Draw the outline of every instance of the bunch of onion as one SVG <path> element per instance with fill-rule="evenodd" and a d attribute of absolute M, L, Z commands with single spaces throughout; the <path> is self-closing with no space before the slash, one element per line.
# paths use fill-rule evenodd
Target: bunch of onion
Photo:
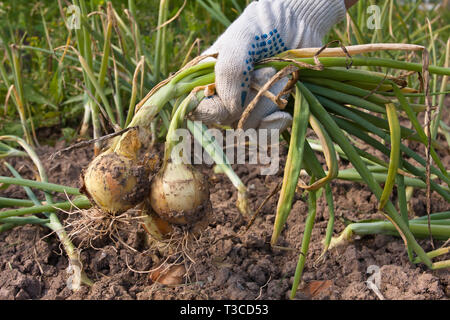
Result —
<path fill-rule="evenodd" d="M 82 190 L 106 215 L 117 215 L 124 212 L 140 203 L 144 203 L 145 211 L 156 213 L 162 219 L 172 225 L 188 225 L 193 228 L 201 221 L 205 226 L 205 211 L 209 211 L 209 192 L 204 178 L 194 167 L 188 164 L 182 163 L 170 156 L 171 150 L 175 144 L 173 140 L 175 130 L 182 124 L 187 113 L 191 111 L 196 106 L 192 99 L 194 94 L 185 99 L 179 106 L 171 121 L 168 131 L 164 160 L 161 169 L 150 183 L 150 179 L 155 173 L 155 168 L 147 163 L 154 163 L 153 159 L 140 160 L 142 156 L 152 145 L 152 125 L 162 110 L 172 100 L 181 99 L 198 87 L 208 85 L 214 82 L 214 62 L 197 63 L 206 57 L 195 59 L 184 68 L 170 78 L 162 82 L 153 89 L 147 95 L 136 107 L 137 111 L 127 127 L 133 129 L 126 132 L 113 140 L 109 148 L 93 160 L 85 171 L 83 178 L 84 184 Z M 246 188 L 230 168 L 228 173 L 239 192 L 238 201 L 238 206 L 242 213 L 248 213 L 248 202 L 246 198 Z M 162 224 L 146 216 L 144 223 L 146 230 L 158 230 Z M 150 232 L 155 238 L 161 238 L 170 228 L 162 227 L 162 232 Z M 203 92 L 197 92 L 195 96 L 200 99 Z"/>
<path fill-rule="evenodd" d="M 146 168 L 137 162 L 138 155 L 141 150 L 146 150 L 150 144 L 151 130 L 151 125 L 162 109 L 172 100 L 183 97 L 197 87 L 214 83 L 214 62 L 199 63 L 203 57 L 196 58 L 184 68 L 168 79 L 162 82 L 153 89 L 147 95 L 136 107 L 137 111 L 128 126 L 137 129 L 128 131 L 114 140 L 109 149 L 97 157 L 89 166 L 84 175 L 85 190 L 98 206 L 107 212 L 120 213 L 143 201 L 146 193 L 145 188 L 136 186 L 144 186 L 148 180 Z M 384 87 L 376 85 L 385 78 L 377 73 L 354 70 L 339 70 L 328 68 L 324 71 L 302 70 L 300 75 L 315 85 L 324 79 L 332 79 L 340 83 L 345 82 L 353 84 L 353 88 L 368 86 L 377 90 L 384 90 L 385 85 L 392 89 L 389 81 L 385 81 Z M 380 66 L 420 71 L 422 65 L 401 62 L 385 59 L 361 58 L 352 58 L 353 66 Z M 324 67 L 342 67 L 348 63 L 347 58 L 334 56 L 341 55 L 340 49 L 327 49 L 320 54 L 326 56 L 319 60 Z M 287 57 L 299 64 L 306 65 L 313 65 L 316 61 L 312 58 L 305 57 L 314 55 L 317 49 L 304 49 L 300 51 L 292 51 L 281 54 L 280 57 Z M 233 183 L 239 190 L 241 212 L 250 211 L 246 207 L 245 190 L 240 183 Z M 260 68 L 268 65 L 280 69 L 293 62 L 272 60 L 255 67 Z M 379 95 L 372 94 L 368 99 L 368 108 L 374 105 L 369 102 L 380 103 Z M 396 49 L 396 45 L 390 45 L 387 49 L 385 45 L 372 45 L 370 50 L 388 49 Z M 350 53 L 357 53 L 362 50 L 359 45 L 347 48 Z M 429 70 L 442 74 L 443 68 L 429 66 Z M 412 105 L 414 111 L 424 110 L 423 106 Z M 339 90 L 343 91 L 343 99 L 348 98 L 345 94 L 346 87 L 341 85 Z M 411 46 L 410 50 L 419 50 L 420 46 Z M 364 83 L 360 82 L 354 83 L 363 77 Z M 146 176 L 142 179 L 140 175 L 145 172 Z M 320 92 L 326 92 L 321 85 Z M 385 96 L 383 102 L 390 97 Z"/>
<path fill-rule="evenodd" d="M 170 101 L 184 96 L 199 86 L 210 84 L 214 82 L 214 62 L 197 63 L 204 57 L 200 57 L 189 64 L 170 78 L 162 82 L 153 89 L 147 95 L 136 107 L 136 112 L 128 127 L 135 127 L 137 130 L 130 130 L 114 140 L 109 149 L 99 157 L 104 157 L 110 153 L 115 153 L 114 157 L 117 159 L 126 157 L 134 161 L 139 150 L 147 148 L 150 144 L 151 130 L 151 125 L 160 112 Z M 353 85 L 353 89 L 360 87 L 373 89 L 379 93 L 386 89 L 393 90 L 390 79 L 383 79 L 384 76 L 374 72 L 354 70 L 342 70 L 332 69 L 332 67 L 344 67 L 348 62 L 348 58 L 336 56 L 341 55 L 340 49 L 326 49 L 321 54 L 320 63 L 327 68 L 323 71 L 303 70 L 300 74 L 301 79 L 306 79 L 312 84 L 320 83 L 324 79 L 332 79 L 338 82 L 344 82 Z M 289 64 L 296 63 L 313 65 L 316 61 L 310 57 L 318 50 L 313 48 L 287 52 L 280 55 L 281 58 L 259 64 L 256 68 L 270 66 L 280 69 Z M 386 59 L 364 58 L 352 58 L 353 66 L 371 66 L 395 68 L 414 71 L 422 71 L 421 64 L 407 63 Z M 96 203 L 107 211 L 115 212 L 117 208 L 109 208 L 109 203 L 99 196 L 93 196 Z M 397 49 L 396 44 L 390 45 L 371 45 L 370 51 L 384 49 Z M 383 97 L 381 103 L 378 95 L 373 94 L 366 99 L 377 104 L 385 103 L 389 97 Z M 430 66 L 429 71 L 438 74 L 445 74 L 445 68 Z M 362 46 L 346 47 L 351 54 L 363 52 Z M 418 50 L 423 47 L 417 46 L 402 45 L 398 49 Z M 424 105 L 411 105 L 414 111 L 424 111 Z M 95 171 L 103 170 L 100 165 L 90 170 L 89 174 L 98 175 Z M 91 183 L 86 176 L 85 183 L 88 191 Z M 346 87 L 341 85 L 339 90 L 345 93 Z M 135 149 L 130 151 L 129 144 L 136 145 Z M 90 167 L 94 167 L 94 163 L 102 162 L 96 158 Z M 378 85 L 381 80 L 387 80 L 382 85 Z M 321 85 L 320 92 L 326 92 Z M 374 105 L 368 103 L 368 108 Z M 342 99 L 348 98 L 343 94 Z M 361 88 L 361 92 L 368 92 Z M 283 57 L 291 60 L 282 60 Z M 334 85 L 329 81 L 329 86 Z M 131 166 L 126 166 L 129 170 Z"/>
<path fill-rule="evenodd" d="M 298 149 L 298 156 L 288 155 L 288 164 L 285 169 L 285 180 L 282 188 L 272 240 L 274 245 L 291 209 L 293 191 L 296 185 L 301 166 L 305 165 L 309 174 L 313 174 L 319 181 L 308 187 L 311 192 L 327 186 L 327 183 L 336 177 L 337 171 L 332 169 L 327 176 L 316 162 L 316 156 L 306 147 L 304 136 L 309 122 L 316 132 L 321 132 L 328 153 L 327 164 L 335 164 L 334 153 L 331 140 L 339 144 L 370 188 L 381 201 L 380 208 L 386 210 L 389 217 L 394 220 L 406 237 L 409 245 L 429 267 L 432 263 L 417 243 L 403 220 L 399 220 L 398 214 L 392 204 L 387 200 L 394 184 L 390 183 L 382 190 L 366 167 L 364 161 L 369 160 L 389 169 L 389 182 L 395 177 L 396 169 L 407 170 L 422 180 L 426 178 L 423 172 L 404 161 L 405 169 L 394 165 L 399 162 L 391 161 L 391 165 L 353 146 L 346 138 L 344 132 L 360 138 L 394 159 L 398 159 L 398 152 L 391 152 L 371 139 L 365 131 L 376 134 L 386 141 L 390 141 L 403 152 L 425 166 L 425 160 L 400 143 L 400 137 L 417 141 L 427 145 L 425 134 L 418 122 L 415 113 L 427 110 L 427 106 L 420 104 L 409 104 L 404 95 L 421 96 L 413 89 L 406 88 L 403 80 L 385 76 L 376 72 L 341 68 L 347 66 L 349 62 L 348 57 L 342 57 L 341 49 L 328 49 L 321 52 L 320 58 L 312 57 L 318 51 L 314 48 L 287 52 L 277 57 L 262 61 L 256 68 L 271 66 L 280 70 L 292 64 L 301 70 L 296 96 L 296 106 L 311 105 L 311 118 L 309 110 L 305 110 L 303 114 L 294 114 L 294 124 L 301 135 L 296 135 L 291 143 L 290 154 Z M 142 102 L 138 104 L 138 109 L 129 126 L 137 127 L 136 136 L 142 149 L 148 147 L 152 121 L 171 100 L 185 96 L 198 86 L 214 83 L 213 62 L 199 64 L 193 63 L 153 89 Z M 352 57 L 353 66 L 384 67 L 419 72 L 423 72 L 423 65 L 387 59 Z M 195 215 L 186 215 L 173 214 L 172 210 L 184 210 L 180 207 L 157 205 L 150 200 L 152 210 L 159 210 L 158 217 L 169 223 L 192 223 L 196 219 Z M 164 164 L 153 183 L 157 186 L 157 180 L 163 179 L 163 183 L 175 180 L 166 178 L 172 167 L 178 165 L 186 172 L 193 171 L 192 167 L 168 161 L 171 152 L 170 134 L 168 134 Z M 353 54 L 369 51 L 398 49 L 403 50 L 424 50 L 421 46 L 373 44 L 368 47 L 362 46 L 347 47 L 347 51 Z M 384 117 L 388 115 L 392 121 L 398 112 L 405 112 L 414 126 L 414 130 L 396 125 L 399 133 L 390 138 L 390 125 Z M 432 139 L 431 156 L 438 167 L 432 166 L 430 170 L 446 183 L 450 180 L 434 150 L 436 140 Z M 133 131 L 131 129 L 113 142 L 110 152 L 116 152 L 126 145 Z M 177 127 L 189 110 L 190 98 L 180 108 L 177 120 L 172 120 L 173 128 Z M 430 188 L 449 200 L 449 194 L 447 188 L 431 181 Z M 449 69 L 433 66 L 428 66 L 427 71 L 434 74 L 449 75 Z M 159 193 L 154 193 L 154 199 L 167 194 L 167 188 Z M 319 61 L 324 71 L 316 71 Z M 331 217 L 328 230 L 332 230 L 333 221 Z M 191 174 L 189 180 L 196 181 L 195 174 Z M 202 200 L 192 202 L 194 207 L 200 204 Z M 304 143 L 305 147 L 305 161 L 302 161 Z M 302 250 L 307 250 L 307 240 Z M 331 238 L 327 232 L 327 244 Z M 299 125 L 300 117 L 303 122 Z"/>
<path fill-rule="evenodd" d="M 130 130 L 113 140 L 110 147 L 94 159 L 85 171 L 83 178 L 84 185 L 82 190 L 94 201 L 97 206 L 107 213 L 118 214 L 127 210 L 142 202 L 147 197 L 149 184 L 149 177 L 152 173 L 153 168 L 149 168 L 147 161 L 142 161 L 142 154 L 149 148 L 152 122 L 164 106 L 170 101 L 190 92 L 195 86 L 208 84 L 214 81 L 213 67 L 213 63 L 204 63 L 183 70 L 153 89 L 141 103 L 137 105 L 137 111 L 127 128 L 135 128 Z"/>
<path fill-rule="evenodd" d="M 154 124 L 164 106 L 168 106 L 170 101 L 183 98 L 196 87 L 214 82 L 213 63 L 208 62 L 198 65 L 192 63 L 178 73 L 154 88 L 136 107 L 137 111 L 127 127 L 128 131 L 113 140 L 109 148 L 94 159 L 84 172 L 83 179 L 84 184 L 82 190 L 96 207 L 89 212 L 83 210 L 82 217 L 77 219 L 79 230 L 94 225 L 100 236 L 113 232 L 126 231 L 118 224 L 125 221 L 128 226 L 134 221 L 140 221 L 147 232 L 150 248 L 160 252 L 162 256 L 177 259 L 183 258 L 184 252 L 180 256 L 179 247 L 185 248 L 188 243 L 191 249 L 192 238 L 198 236 L 207 225 L 211 206 L 209 200 L 209 189 L 206 179 L 193 166 L 179 162 L 177 157 L 170 157 L 171 151 L 175 143 L 173 138 L 175 130 L 182 124 L 186 115 L 196 104 L 190 103 L 192 95 L 181 104 L 172 118 L 168 133 L 164 159 L 161 166 L 158 157 L 149 158 L 146 154 L 158 152 L 151 150 Z M 95 215 L 89 214 L 95 209 Z M 157 166 L 162 168 L 157 173 Z M 93 222 L 90 216 L 96 217 Z"/>
<path fill-rule="evenodd" d="M 177 83 L 177 76 L 155 93 L 137 112 L 130 125 L 136 128 L 127 132 L 117 139 L 108 150 L 96 157 L 90 164 L 84 174 L 84 183 L 83 190 L 96 204 L 101 210 L 107 214 L 117 215 L 141 203 L 144 228 L 157 243 L 171 237 L 177 226 L 181 226 L 189 231 L 191 235 L 196 235 L 207 226 L 208 218 L 208 213 L 211 209 L 208 184 L 204 176 L 190 164 L 182 161 L 183 157 L 173 151 L 177 143 L 175 135 L 176 129 L 183 125 L 186 114 L 193 109 L 202 97 L 202 92 L 192 93 L 181 103 L 174 113 L 167 134 L 163 160 L 160 171 L 155 173 L 155 168 L 149 165 L 148 159 L 139 160 L 150 144 L 148 137 L 150 132 L 150 122 L 157 113 L 175 94 L 179 95 L 183 92 L 191 91 L 196 84 L 211 81 L 211 77 L 204 78 L 195 73 L 197 68 L 201 70 L 210 64 L 205 64 L 199 68 L 194 67 L 189 77 L 190 85 L 183 83 Z M 201 80 L 192 81 L 197 75 Z"/>

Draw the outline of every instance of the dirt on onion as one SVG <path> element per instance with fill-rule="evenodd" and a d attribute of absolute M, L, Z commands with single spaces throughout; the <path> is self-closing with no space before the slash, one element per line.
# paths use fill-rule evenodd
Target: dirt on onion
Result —
<path fill-rule="evenodd" d="M 190 165 L 180 163 L 180 164 L 169 162 L 153 179 L 150 191 L 150 203 L 154 211 L 163 219 L 170 223 L 180 225 L 193 224 L 204 217 L 210 207 L 208 182 L 200 172 Z"/>

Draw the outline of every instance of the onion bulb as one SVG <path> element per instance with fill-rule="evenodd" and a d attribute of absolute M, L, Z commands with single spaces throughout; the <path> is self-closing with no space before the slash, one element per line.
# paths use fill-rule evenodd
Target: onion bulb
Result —
<path fill-rule="evenodd" d="M 203 175 L 192 166 L 181 163 L 168 162 L 153 179 L 150 190 L 150 202 L 153 209 L 162 219 L 170 223 L 180 225 L 193 224 L 205 216 L 206 211 L 210 209 L 208 182 Z"/>
<path fill-rule="evenodd" d="M 123 212 L 142 202 L 148 192 L 149 179 L 148 172 L 144 166 L 138 164 L 135 160 L 123 155 L 120 155 L 113 151 L 109 151 L 99 155 L 90 164 L 84 174 L 84 185 L 82 189 L 102 210 L 114 214 Z"/>

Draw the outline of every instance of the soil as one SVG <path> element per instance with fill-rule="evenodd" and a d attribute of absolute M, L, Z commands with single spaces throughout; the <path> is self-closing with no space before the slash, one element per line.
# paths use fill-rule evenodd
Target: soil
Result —
<path fill-rule="evenodd" d="M 165 258 L 149 249 L 145 230 L 137 224 L 123 230 L 118 237 L 104 237 L 80 248 L 83 267 L 88 277 L 95 282 L 91 287 L 83 285 L 80 290 L 73 292 L 67 286 L 68 259 L 61 249 L 57 238 L 47 228 L 27 225 L 0 234 L 0 299 L 250 299 L 288 299 L 298 258 L 307 212 L 307 204 L 300 193 L 296 194 L 290 215 L 278 243 L 281 248 L 271 248 L 270 243 L 278 196 L 273 197 L 265 204 L 251 227 L 247 231 L 248 217 L 243 217 L 236 208 L 237 191 L 223 174 L 214 174 L 212 169 L 204 167 L 203 172 L 208 175 L 213 213 L 208 226 L 188 247 L 187 275 L 180 285 L 163 285 L 154 281 L 154 270 Z M 378 299 L 377 295 L 366 285 L 373 265 L 380 267 L 380 291 L 385 299 L 450 299 L 450 273 L 447 269 L 430 271 L 423 265 L 414 265 L 409 262 L 402 239 L 396 237 L 381 235 L 362 237 L 343 247 L 331 250 L 319 262 L 329 215 L 326 203 L 322 197 L 318 200 L 317 214 L 301 285 L 297 294 L 296 299 Z M 334 236 L 338 236 L 344 228 L 343 218 L 354 220 L 382 218 L 376 214 L 377 199 L 365 186 L 353 182 L 337 181 L 332 183 L 336 216 Z M 50 155 L 65 147 L 64 141 L 54 147 L 44 146 L 37 150 L 46 168 L 51 182 L 80 188 L 80 174 L 92 158 L 92 148 L 73 150 L 51 160 Z M 258 167 L 241 165 L 233 167 L 248 187 L 251 208 L 257 208 L 282 179 L 284 164 L 282 159 L 278 175 L 260 176 Z M 419 216 L 426 214 L 426 199 L 424 190 L 414 190 L 409 214 Z M 23 177 L 35 179 L 36 174 L 29 160 L 15 158 L 8 160 Z M 0 192 L 1 197 L 27 198 L 21 187 L 11 186 Z M 450 210 L 450 204 L 433 192 L 432 212 Z M 426 251 L 432 249 L 429 239 L 419 241 Z M 450 156 L 441 154 L 445 166 L 449 168 Z M 0 175 L 10 175 L 6 168 L 0 166 Z M 67 214 L 60 213 L 61 220 L 66 221 Z M 284 148 L 281 152 L 284 160 L 287 152 Z M 73 242 L 77 245 L 81 242 L 75 238 Z M 436 248 L 443 242 L 435 241 Z"/>

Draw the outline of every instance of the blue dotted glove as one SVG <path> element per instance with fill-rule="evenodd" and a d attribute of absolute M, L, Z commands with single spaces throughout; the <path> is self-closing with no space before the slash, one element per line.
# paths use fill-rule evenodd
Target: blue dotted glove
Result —
<path fill-rule="evenodd" d="M 276 73 L 272 67 L 254 71 L 254 64 L 260 60 L 277 54 L 290 49 L 305 47 L 321 47 L 321 40 L 331 27 L 343 18 L 346 10 L 344 0 L 262 0 L 252 2 L 204 54 L 219 53 L 215 67 L 215 75 L 216 95 L 202 100 L 193 115 L 196 119 L 209 123 L 232 124 L 238 121 L 247 104 L 257 93 L 250 88 L 253 81 L 261 86 Z M 291 116 L 287 113 L 280 111 L 276 105 L 264 96 L 258 103 L 248 119 L 246 126 L 254 128 L 276 128 L 282 130 L 291 124 Z M 277 82 L 270 90 L 275 96 L 282 90 L 287 82 L 286 78 Z"/>

